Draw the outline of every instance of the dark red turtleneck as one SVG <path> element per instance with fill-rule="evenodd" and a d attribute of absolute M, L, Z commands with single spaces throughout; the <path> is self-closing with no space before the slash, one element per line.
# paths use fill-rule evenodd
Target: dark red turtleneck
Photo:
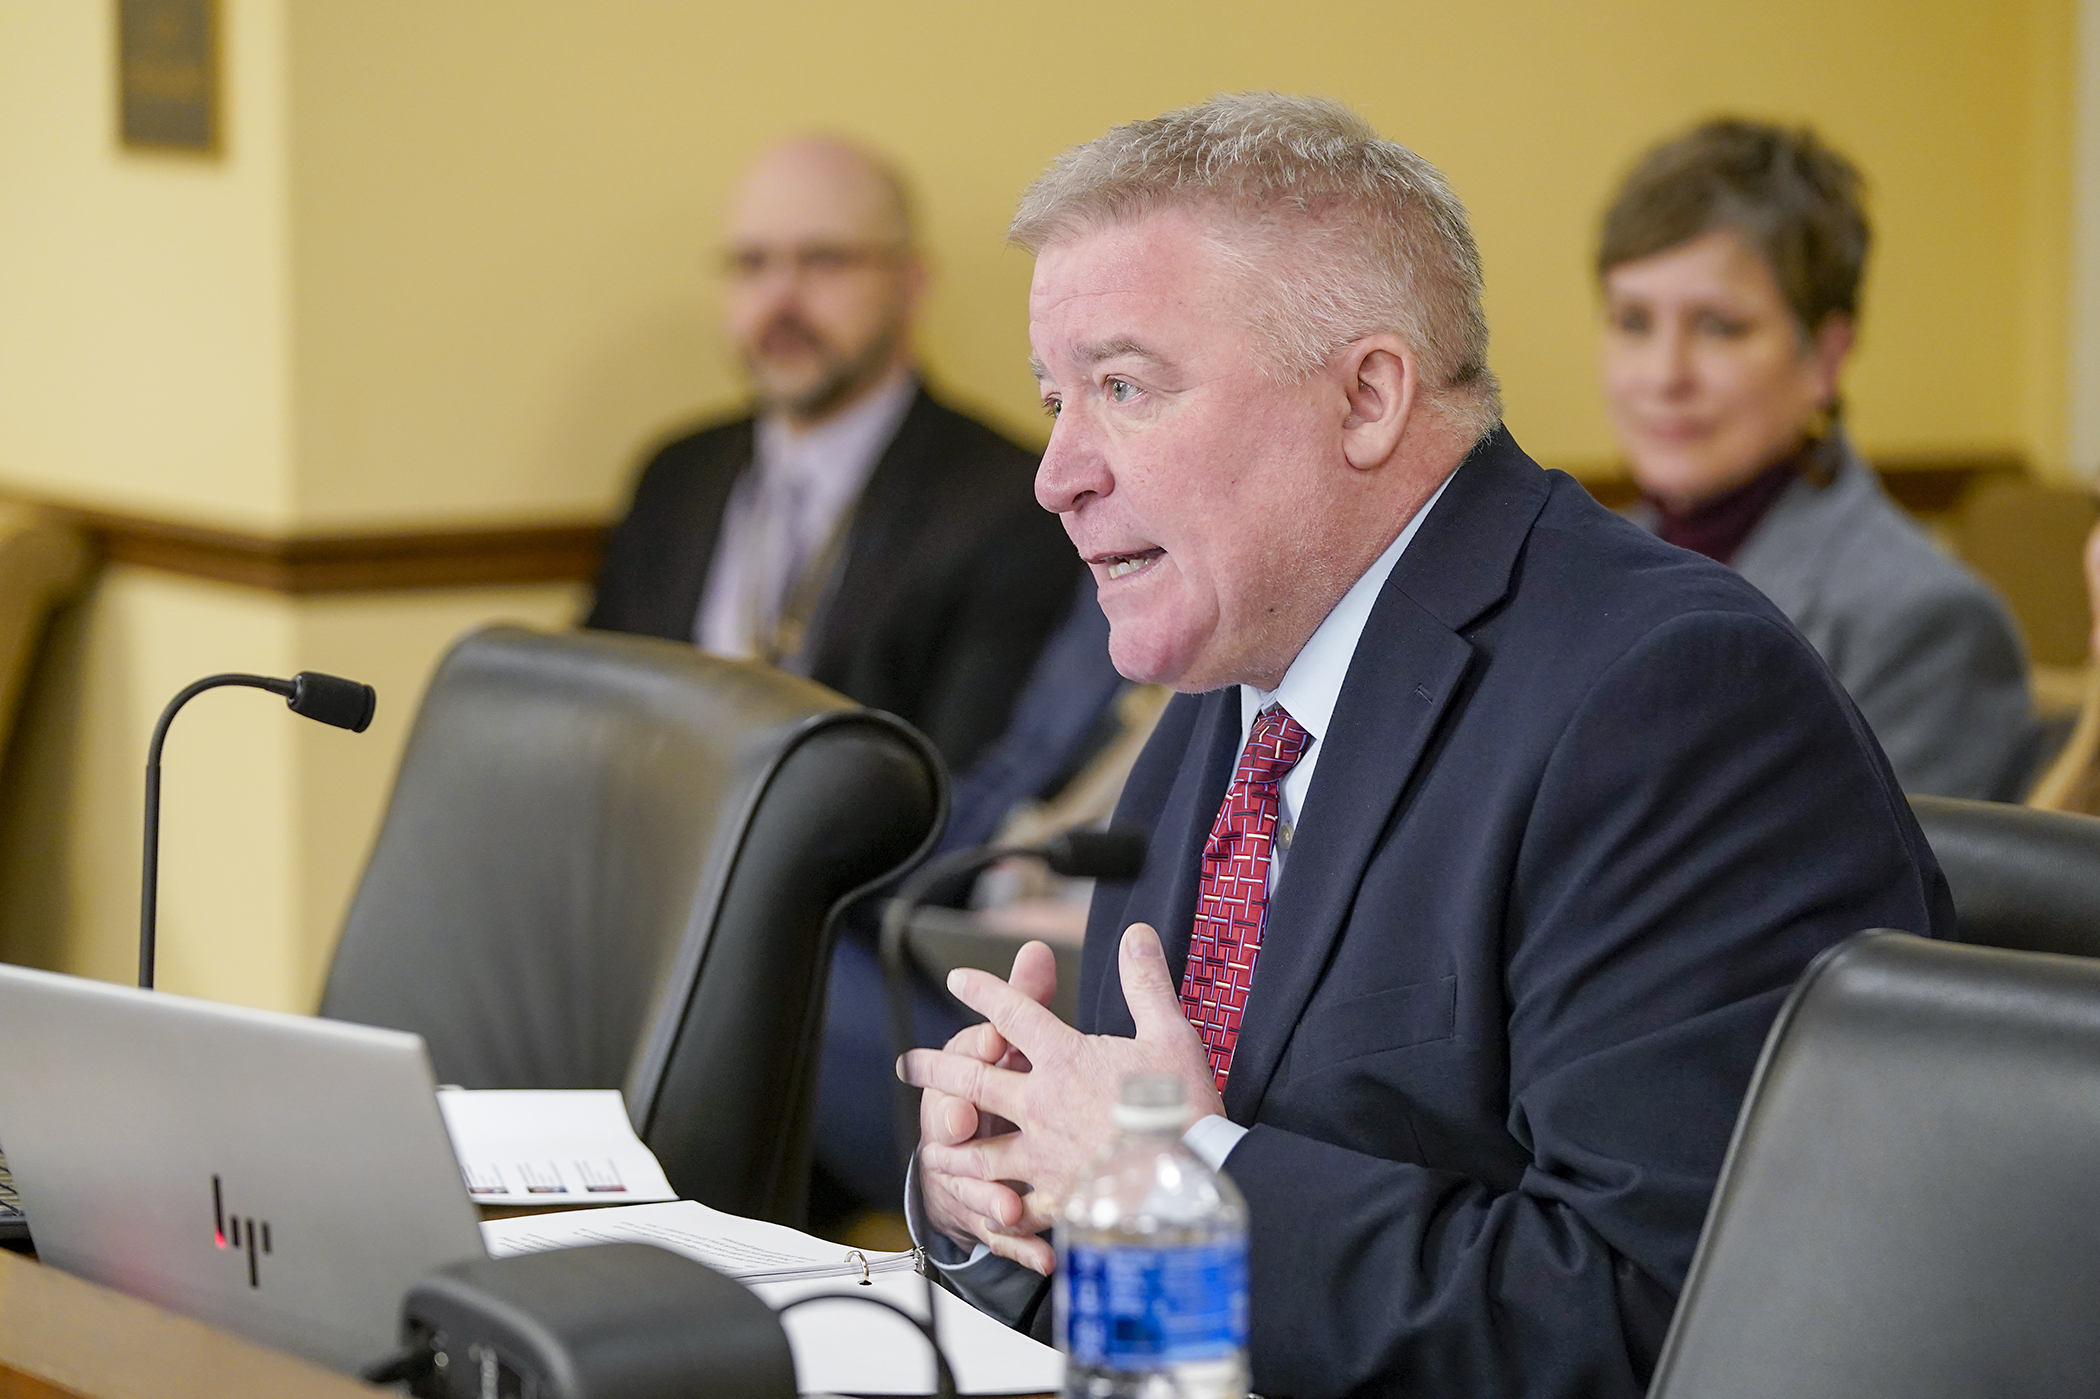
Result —
<path fill-rule="evenodd" d="M 1646 499 L 1659 516 L 1658 535 L 1665 541 L 1726 564 L 1796 477 L 1802 454 L 1796 453 L 1784 458 L 1733 491 L 1700 504 L 1681 514 L 1673 511 L 1651 496 Z"/>

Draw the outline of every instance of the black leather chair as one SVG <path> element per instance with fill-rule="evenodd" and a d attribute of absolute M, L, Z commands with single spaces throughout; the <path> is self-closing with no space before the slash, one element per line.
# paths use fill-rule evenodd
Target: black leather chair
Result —
<path fill-rule="evenodd" d="M 829 954 L 842 908 L 924 855 L 945 816 L 945 779 L 932 747 L 911 727 L 791 675 L 664 641 L 591 632 L 557 635 L 500 627 L 466 637 L 441 664 L 418 714 L 380 835 L 346 922 L 321 1006 L 323 1015 L 421 1033 L 441 1081 L 475 1088 L 623 1087 L 632 1119 L 681 1195 L 744 1215 L 798 1223 L 805 1203 L 811 1114 Z"/>
<path fill-rule="evenodd" d="M 1910 798 L 1913 810 L 1946 876 L 1956 905 L 1960 941 L 2014 950 L 2100 957 L 2100 819 L 2068 813 L 2040 811 L 2004 803 L 1921 796 Z"/>
<path fill-rule="evenodd" d="M 1814 962 L 1781 1011 L 1756 1072 L 1649 1396 L 1653 1399 L 1972 1399 L 1976 1396 L 2087 1394 L 2100 1386 L 2100 961 L 1932 942 L 1902 933 L 1874 932 L 1852 939 Z"/>

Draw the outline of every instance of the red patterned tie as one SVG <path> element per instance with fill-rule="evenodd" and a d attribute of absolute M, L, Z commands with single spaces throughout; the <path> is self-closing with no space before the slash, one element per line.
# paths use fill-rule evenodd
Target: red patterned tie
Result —
<path fill-rule="evenodd" d="M 1283 708 L 1272 707 L 1258 715 L 1204 850 L 1199 901 L 1180 994 L 1187 1015 L 1204 1042 L 1219 1091 L 1224 1091 L 1261 943 L 1266 910 L 1272 839 L 1280 816 L 1279 783 L 1309 747 L 1310 736 Z"/>

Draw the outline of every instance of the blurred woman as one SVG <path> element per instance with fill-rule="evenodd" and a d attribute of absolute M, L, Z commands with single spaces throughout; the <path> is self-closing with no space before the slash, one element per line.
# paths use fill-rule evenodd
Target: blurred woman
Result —
<path fill-rule="evenodd" d="M 1810 132 L 1738 120 L 1713 120 L 1654 149 L 1636 167 L 1605 216 L 1597 263 L 1604 298 L 1603 379 L 1613 423 L 1644 499 L 1634 516 L 1665 539 L 1735 567 L 1791 617 L 1854 698 L 1908 792 L 2013 799 L 2025 782 L 2032 744 L 2024 651 L 2008 611 L 1980 579 L 1940 550 L 1888 497 L 1844 437 L 1839 402 L 1839 377 L 1856 338 L 1860 284 L 1869 241 L 1857 169 Z"/>

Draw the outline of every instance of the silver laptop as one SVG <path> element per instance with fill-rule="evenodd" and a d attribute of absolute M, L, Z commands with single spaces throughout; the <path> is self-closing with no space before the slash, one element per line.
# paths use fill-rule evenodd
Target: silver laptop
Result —
<path fill-rule="evenodd" d="M 412 1284 L 441 1264 L 484 1255 L 477 1214 L 464 1188 L 436 1101 L 433 1074 L 420 1036 L 237 1007 L 0 965 L 0 1139 L 41 1261 L 336 1369 L 355 1373 L 398 1350 L 399 1302 Z"/>

